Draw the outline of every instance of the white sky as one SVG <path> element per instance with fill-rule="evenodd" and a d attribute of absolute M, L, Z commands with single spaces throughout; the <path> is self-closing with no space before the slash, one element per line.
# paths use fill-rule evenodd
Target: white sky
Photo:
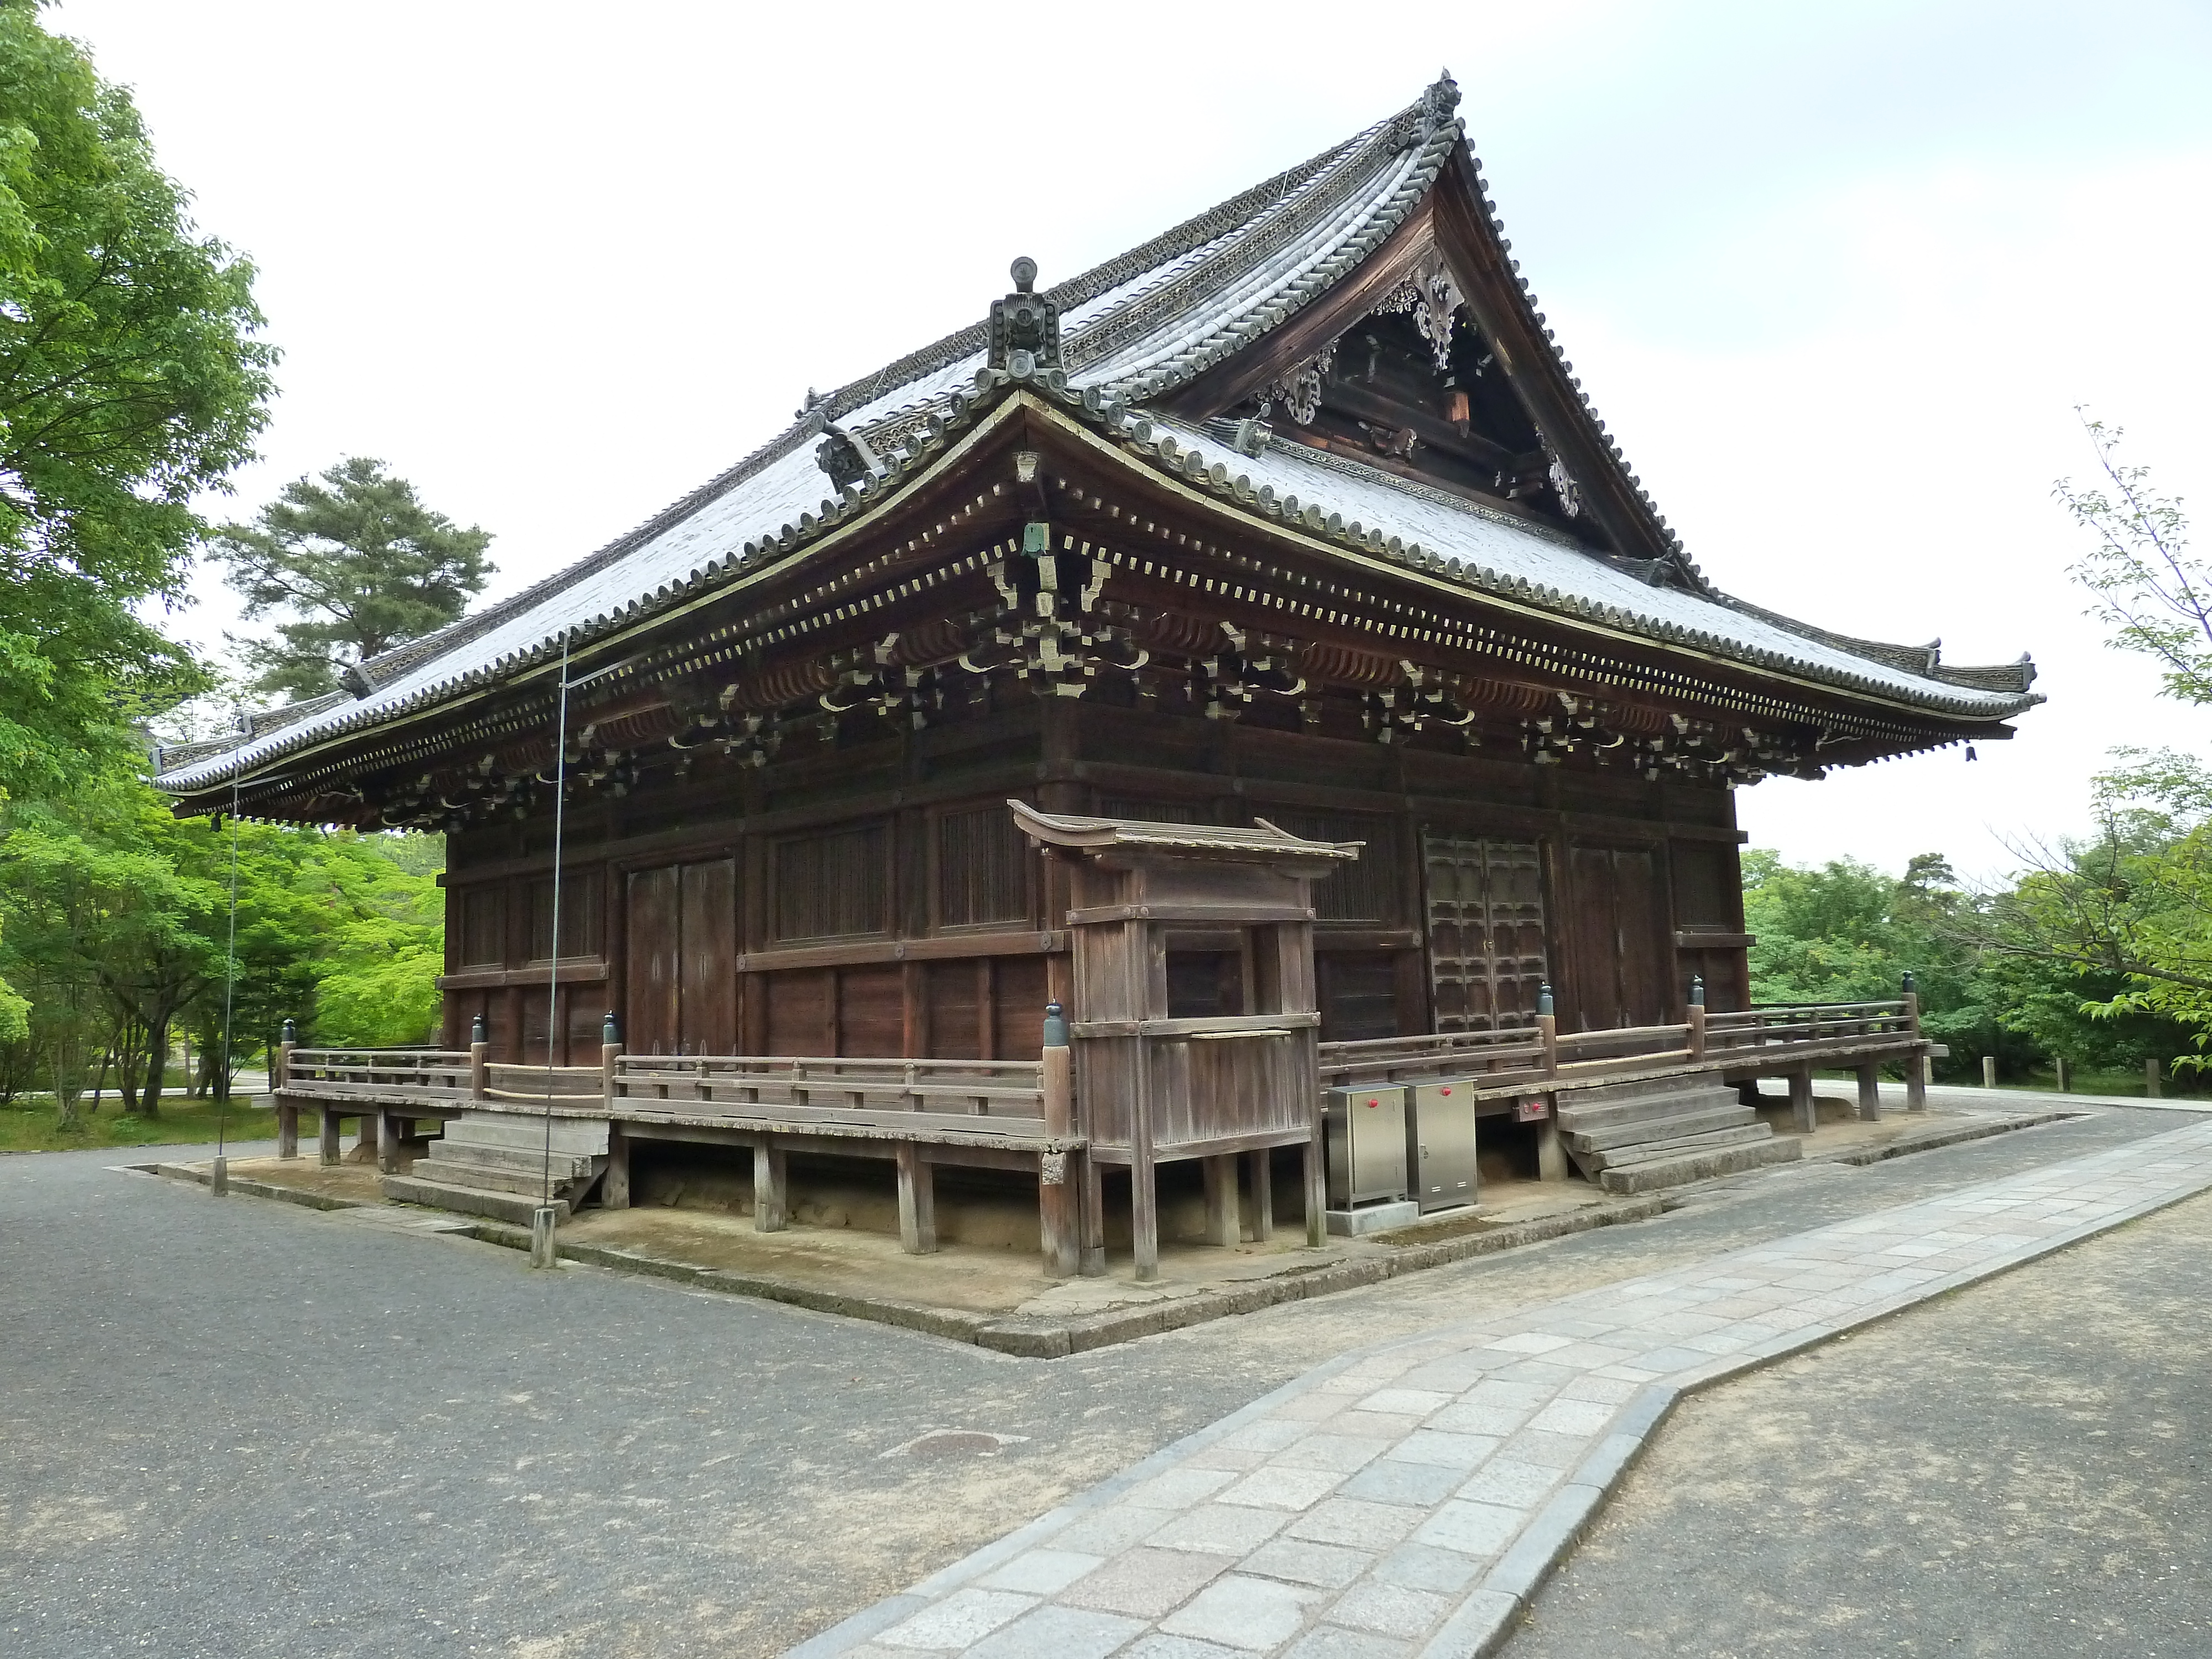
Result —
<path fill-rule="evenodd" d="M 745 453 L 786 422 L 810 385 L 829 389 L 981 315 L 1021 252 L 1058 281 L 1402 106 L 1447 63 L 1518 258 L 1598 408 L 1696 558 L 1723 586 L 1770 607 L 1880 639 L 1943 641 L 1948 662 L 2037 658 L 2051 704 L 2022 718 L 2015 741 L 1746 791 L 1739 808 L 1755 840 L 1800 861 L 1853 854 L 1889 866 L 1938 848 L 1970 872 L 2004 867 L 2001 840 L 2079 826 L 2087 778 L 2110 743 L 2203 744 L 2212 719 L 2160 706 L 2147 668 L 2104 650 L 2063 569 L 2082 544 L 2048 496 L 2052 479 L 2090 468 L 2074 404 L 2121 423 L 2168 489 L 2203 499 L 2212 458 L 2212 11 L 2186 0 L 1852 0 L 1850 5 L 1483 3 L 1366 10 L 1334 4 L 760 7 L 636 0 L 620 7 L 447 0 L 339 6 L 283 0 L 66 0 L 46 15 L 137 94 L 165 167 L 196 192 L 200 222 L 255 258 L 284 393 L 230 511 L 243 518 L 284 481 L 353 452 L 384 457 L 442 511 L 495 531 L 499 593 L 578 559 Z M 232 608 L 209 582 L 179 631 L 216 641 Z"/>

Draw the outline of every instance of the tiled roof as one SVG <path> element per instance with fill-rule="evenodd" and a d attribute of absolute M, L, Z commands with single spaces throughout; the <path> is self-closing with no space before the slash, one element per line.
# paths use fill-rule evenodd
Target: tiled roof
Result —
<path fill-rule="evenodd" d="M 1309 522 L 1358 522 L 1361 544 L 1414 546 L 1419 562 L 1455 573 L 1472 587 L 1760 665 L 1785 665 L 1832 684 L 1906 699 L 1934 713 L 1996 720 L 2034 702 L 2021 670 L 1940 670 L 1911 671 L 1911 650 L 1844 640 L 1717 595 L 1680 559 L 1680 586 L 1651 586 L 1564 536 L 1449 494 L 1280 441 L 1249 457 L 1204 432 L 1142 409 L 1279 325 L 1361 264 L 1406 220 L 1464 140 L 1448 81 L 1406 111 L 1046 295 L 1060 306 L 1064 380 L 1053 392 L 1128 442 L 1179 473 L 1223 470 L 1224 492 L 1295 496 Z M 790 548 L 848 516 L 863 499 L 833 494 L 812 451 L 824 419 L 868 434 L 878 453 L 912 452 L 866 498 L 869 506 L 940 449 L 947 416 L 957 426 L 996 395 L 981 323 L 834 392 L 763 449 L 605 549 L 527 590 L 364 665 L 375 690 L 362 699 L 338 694 L 256 714 L 244 739 L 163 753 L 159 782 L 178 793 L 205 789 L 320 739 L 382 723 L 546 658 L 709 585 L 750 558 Z"/>

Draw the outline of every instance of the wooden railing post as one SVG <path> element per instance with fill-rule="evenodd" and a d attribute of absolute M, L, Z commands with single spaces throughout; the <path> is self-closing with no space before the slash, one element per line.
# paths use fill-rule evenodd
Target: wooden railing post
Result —
<path fill-rule="evenodd" d="M 1554 1091 L 1547 1095 L 1547 1114 L 1538 1127 L 1538 1158 L 1540 1179 L 1546 1181 L 1565 1181 L 1567 1174 L 1565 1152 L 1558 1126 L 1558 1097 Z M 1547 981 L 1540 987 L 1536 1024 L 1541 1050 L 1544 1077 L 1548 1080 L 1556 1079 L 1559 1073 L 1559 1048 L 1554 996 Z"/>
<path fill-rule="evenodd" d="M 1686 1017 L 1688 1026 L 1687 1048 L 1692 1061 L 1704 1060 L 1706 1053 L 1706 1024 L 1705 987 L 1701 975 L 1693 975 L 1691 981 Z"/>
<path fill-rule="evenodd" d="M 1045 1271 L 1054 1278 L 1073 1277 L 1079 1266 L 1079 1215 L 1080 1169 L 1070 1170 L 1069 1158 L 1081 1159 L 1082 1153 L 1060 1151 L 1040 1154 L 1040 1220 Z M 1060 1003 L 1048 1002 L 1044 1012 L 1042 1053 L 1042 1114 L 1047 1136 L 1059 1142 L 1073 1137 L 1073 1055 L 1066 1018 Z"/>
<path fill-rule="evenodd" d="M 270 1081 L 277 1121 L 279 1159 L 298 1159 L 298 1105 L 288 1102 L 283 1093 L 289 1080 L 290 1057 L 298 1046 L 296 1021 L 288 1018 L 283 1023 L 283 1032 Z"/>
<path fill-rule="evenodd" d="M 472 1016 L 469 1051 L 469 1093 L 471 1099 L 478 1103 L 483 1100 L 488 1083 L 489 1051 L 488 1031 L 483 1015 Z"/>

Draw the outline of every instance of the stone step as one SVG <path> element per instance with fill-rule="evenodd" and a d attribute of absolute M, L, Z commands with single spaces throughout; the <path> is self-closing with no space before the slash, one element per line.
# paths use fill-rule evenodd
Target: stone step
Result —
<path fill-rule="evenodd" d="M 1597 1085 L 1572 1091 L 1576 1102 L 1592 1106 L 1610 1105 L 1676 1093 L 1723 1087 L 1718 1071 L 1702 1071 L 1670 1076 Z"/>
<path fill-rule="evenodd" d="M 1666 1121 L 1674 1116 L 1728 1107 L 1744 1109 L 1735 1090 L 1701 1086 L 1673 1093 L 1602 1103 L 1586 1103 L 1579 1094 L 1563 1096 L 1558 1118 L 1562 1130 L 1592 1130 L 1612 1125 Z"/>
<path fill-rule="evenodd" d="M 1623 1167 L 1686 1154 L 1771 1139 L 1771 1132 L 1763 1122 L 1754 1124 L 1632 1146 L 1577 1154 L 1579 1161 L 1592 1171 Z"/>
<path fill-rule="evenodd" d="M 486 1217 L 525 1227 L 531 1226 L 539 1200 L 530 1196 L 455 1185 L 413 1175 L 387 1175 L 381 1178 L 381 1189 L 386 1199 Z M 556 1198 L 552 1206 L 565 1222 L 570 1212 L 567 1201 Z"/>
<path fill-rule="evenodd" d="M 426 1155 L 445 1163 L 539 1175 L 547 1159 L 543 1144 L 526 1148 L 499 1145 L 489 1146 L 467 1142 L 457 1143 L 444 1139 L 430 1142 Z M 556 1146 L 550 1158 L 555 1180 L 570 1179 L 587 1170 L 593 1161 L 591 1154 L 561 1151 Z"/>
<path fill-rule="evenodd" d="M 1571 1144 L 1579 1150 L 1605 1150 L 1668 1141 L 1720 1129 L 1762 1125 L 1756 1112 L 1734 1103 L 1649 1121 L 1605 1124 L 1594 1128 L 1562 1127 Z"/>
<path fill-rule="evenodd" d="M 423 1178 L 434 1182 L 495 1192 L 533 1195 L 545 1191 L 541 1170 L 490 1168 L 464 1161 L 450 1161 L 441 1158 L 418 1158 L 413 1169 Z M 553 1190 L 556 1195 L 590 1172 L 563 1168 L 557 1161 L 553 1170 Z"/>
<path fill-rule="evenodd" d="M 471 1110 L 447 1123 L 442 1139 L 450 1143 L 543 1150 L 547 1132 L 544 1117 L 524 1113 L 491 1113 Z M 556 1116 L 551 1123 L 555 1152 L 604 1157 L 608 1152 L 609 1120 Z"/>
<path fill-rule="evenodd" d="M 1711 1151 L 1638 1162 L 1626 1167 L 1605 1170 L 1597 1178 L 1605 1191 L 1623 1194 L 1642 1193 L 1741 1172 L 1776 1164 L 1797 1160 L 1802 1155 L 1801 1143 L 1794 1139 L 1769 1139 Z"/>

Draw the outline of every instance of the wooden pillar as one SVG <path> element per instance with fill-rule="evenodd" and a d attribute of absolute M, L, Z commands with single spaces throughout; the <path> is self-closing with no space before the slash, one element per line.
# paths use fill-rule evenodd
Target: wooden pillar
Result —
<path fill-rule="evenodd" d="M 915 1142 L 899 1142 L 896 1150 L 898 1212 L 902 1249 L 908 1254 L 929 1254 L 937 1249 L 933 1200 L 933 1166 L 923 1158 Z"/>
<path fill-rule="evenodd" d="M 1071 1277 L 1079 1270 L 1080 1212 L 1077 1171 L 1070 1164 L 1081 1155 L 1065 1152 L 1039 1155 L 1039 1201 L 1041 1242 L 1046 1273 L 1055 1278 Z M 1042 1112 L 1047 1136 L 1063 1141 L 1073 1135 L 1073 1054 L 1064 1018 L 1058 1004 L 1049 1004 L 1046 1012 L 1042 1053 Z"/>
<path fill-rule="evenodd" d="M 380 1129 L 381 1111 L 377 1109 L 363 1109 L 356 1119 L 356 1148 L 361 1156 L 358 1161 L 375 1164 L 380 1170 L 383 1168 L 382 1160 Z"/>
<path fill-rule="evenodd" d="M 1907 1088 L 1906 1104 L 1908 1112 L 1924 1112 L 1927 1109 L 1926 1091 L 1931 1060 L 1924 1053 L 1915 1053 L 1909 1059 L 1907 1064 Z"/>
<path fill-rule="evenodd" d="M 319 1107 L 319 1160 L 324 1166 L 336 1166 L 341 1163 L 340 1127 L 341 1120 L 338 1110 L 333 1106 L 325 1104 Z"/>
<path fill-rule="evenodd" d="M 2146 1097 L 2157 1098 L 2161 1097 L 2161 1068 L 2160 1060 L 2155 1058 L 2148 1058 L 2144 1062 L 2145 1088 Z"/>
<path fill-rule="evenodd" d="M 1809 1066 L 1798 1066 L 1788 1073 L 1789 1099 L 1796 1126 L 1801 1132 L 1809 1134 L 1817 1129 L 1817 1110 L 1814 1098 L 1811 1073 Z"/>
<path fill-rule="evenodd" d="M 1538 1171 L 1540 1181 L 1550 1182 L 1565 1182 L 1569 1177 L 1570 1170 L 1565 1146 L 1558 1124 L 1556 1097 L 1547 1103 L 1547 1112 L 1537 1126 Z"/>
<path fill-rule="evenodd" d="M 2063 1056 L 2055 1056 L 2054 1060 L 2055 1079 L 2057 1092 L 2063 1094 L 2069 1092 L 2069 1068 L 2068 1060 Z"/>
<path fill-rule="evenodd" d="M 1244 1162 L 1251 1193 L 1251 1224 L 1249 1235 L 1254 1242 L 1267 1243 L 1273 1239 L 1274 1228 L 1273 1199 L 1271 1150 L 1264 1148 L 1244 1154 Z"/>
<path fill-rule="evenodd" d="M 1232 1249 L 1239 1241 L 1237 1158 L 1234 1154 L 1210 1156 L 1201 1159 L 1205 1198 L 1205 1238 L 1209 1244 Z"/>
<path fill-rule="evenodd" d="M 630 1142 L 618 1122 L 609 1125 L 608 1158 L 600 1188 L 600 1200 L 603 1207 L 611 1210 L 628 1209 L 631 1203 L 630 1175 Z"/>
<path fill-rule="evenodd" d="M 489 1045 L 488 1042 L 472 1042 L 469 1048 L 469 1093 L 471 1103 L 481 1104 L 487 1087 Z"/>
<path fill-rule="evenodd" d="M 279 1159 L 295 1159 L 299 1158 L 299 1107 L 286 1097 L 279 1095 L 276 1101 L 278 1146 Z"/>
<path fill-rule="evenodd" d="M 1317 1128 L 1303 1147 L 1305 1217 L 1308 1247 L 1320 1249 L 1326 1243 L 1326 1183 L 1323 1143 L 1321 1131 Z"/>
<path fill-rule="evenodd" d="M 400 1172 L 401 1119 L 395 1111 L 385 1107 L 376 1113 L 376 1138 L 377 1167 L 381 1174 L 397 1174 Z"/>
<path fill-rule="evenodd" d="M 754 1227 L 757 1232 L 779 1231 L 787 1229 L 788 1200 L 786 1154 L 766 1136 L 755 1143 L 753 1150 Z"/>
<path fill-rule="evenodd" d="M 1104 1231 L 1102 1169 L 1087 1150 L 1079 1156 L 1080 1169 L 1080 1273 L 1085 1276 L 1102 1276 L 1107 1272 Z"/>
<path fill-rule="evenodd" d="M 1856 1067 L 1857 1088 L 1857 1114 L 1860 1119 L 1870 1121 L 1878 1121 L 1881 1115 L 1879 1085 L 1880 1068 L 1878 1063 L 1869 1062 Z"/>
<path fill-rule="evenodd" d="M 1688 1029 L 1686 1045 L 1690 1058 L 1693 1060 L 1702 1060 L 1705 1058 L 1707 1043 L 1706 1027 L 1707 1010 L 1701 1000 L 1689 1006 L 1686 1015 Z"/>

